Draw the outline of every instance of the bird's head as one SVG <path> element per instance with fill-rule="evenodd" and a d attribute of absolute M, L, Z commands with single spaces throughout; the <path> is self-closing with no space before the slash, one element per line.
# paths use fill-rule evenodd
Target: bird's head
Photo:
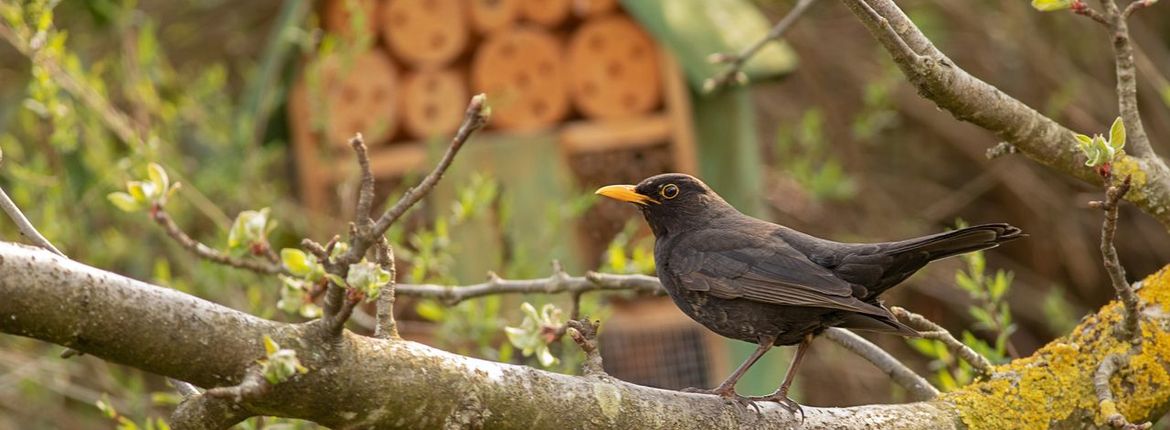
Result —
<path fill-rule="evenodd" d="M 695 227 L 721 215 L 725 210 L 739 213 L 700 180 L 689 175 L 678 173 L 669 173 L 650 177 L 635 185 L 609 185 L 596 190 L 596 194 L 637 205 L 656 235 L 660 237 L 670 231 Z"/>

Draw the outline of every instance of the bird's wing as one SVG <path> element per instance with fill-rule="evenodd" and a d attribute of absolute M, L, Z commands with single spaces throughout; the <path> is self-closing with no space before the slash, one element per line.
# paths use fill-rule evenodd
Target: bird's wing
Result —
<path fill-rule="evenodd" d="M 880 307 L 862 301 L 853 296 L 854 286 L 836 277 L 830 270 L 818 265 L 777 237 L 713 229 L 695 232 L 672 248 L 667 269 L 678 281 L 683 288 L 696 291 L 705 291 L 716 297 L 728 299 L 741 298 L 766 303 L 836 309 L 883 317 L 890 314 Z"/>

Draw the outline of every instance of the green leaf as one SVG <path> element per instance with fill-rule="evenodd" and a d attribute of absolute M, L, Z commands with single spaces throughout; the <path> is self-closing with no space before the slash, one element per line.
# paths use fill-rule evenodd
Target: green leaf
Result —
<path fill-rule="evenodd" d="M 1075 0 L 1032 0 L 1031 5 L 1037 10 L 1046 12 L 1063 10 L 1071 7 Z"/>
<path fill-rule="evenodd" d="M 138 201 L 134 197 L 127 193 L 121 192 L 114 192 L 107 195 L 108 200 L 118 208 L 126 212 L 136 212 L 142 208 Z"/>
<path fill-rule="evenodd" d="M 1092 137 L 1086 135 L 1080 134 L 1075 134 L 1075 137 L 1078 141 L 1082 147 L 1086 147 L 1092 144 Z"/>
<path fill-rule="evenodd" d="M 1110 135 L 1109 146 L 1115 151 L 1120 151 L 1124 146 L 1126 142 L 1126 132 L 1122 118 L 1118 116 L 1113 123 L 1110 130 Z"/>
<path fill-rule="evenodd" d="M 158 190 L 169 190 L 169 179 L 166 172 L 161 165 L 152 162 L 148 164 L 148 175 L 152 183 L 156 186 Z"/>
<path fill-rule="evenodd" d="M 305 278 L 309 277 L 313 272 L 316 264 L 315 260 L 302 250 L 293 248 L 285 248 L 280 251 L 282 263 L 294 276 Z"/>

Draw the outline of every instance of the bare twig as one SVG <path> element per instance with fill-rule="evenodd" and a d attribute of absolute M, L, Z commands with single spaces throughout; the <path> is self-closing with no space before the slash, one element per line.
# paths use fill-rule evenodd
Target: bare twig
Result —
<path fill-rule="evenodd" d="M 1157 0 L 1134 0 L 1122 11 L 1121 15 L 1123 20 L 1127 19 L 1135 12 L 1139 9 L 1147 7 L 1153 4 Z"/>
<path fill-rule="evenodd" d="M 599 327 L 599 322 L 586 319 L 568 321 L 566 325 L 568 334 L 586 354 L 586 358 L 583 364 L 583 373 L 587 376 L 603 377 L 608 375 L 604 370 L 601 356 L 599 352 L 596 340 L 597 331 Z"/>
<path fill-rule="evenodd" d="M 914 69 L 919 73 L 920 65 L 923 58 L 923 54 L 915 50 L 905 38 L 891 24 L 889 19 L 878 12 L 866 0 L 847 0 L 848 4 L 854 6 L 869 28 L 872 35 L 882 43 L 900 65 L 905 65 Z"/>
<path fill-rule="evenodd" d="M 1093 377 L 1093 382 L 1098 400 L 1101 415 L 1105 418 L 1107 424 L 1114 428 L 1128 430 L 1136 430 L 1147 429 L 1151 427 L 1151 423 L 1135 424 L 1130 423 L 1118 410 L 1110 385 L 1110 378 L 1121 368 L 1126 365 L 1128 360 L 1121 355 L 1114 353 L 1106 356 L 1099 365 Z"/>
<path fill-rule="evenodd" d="M 704 81 L 703 88 L 705 92 L 711 92 L 734 82 L 742 84 L 746 77 L 741 70 L 744 64 L 757 54 L 766 44 L 780 39 L 784 34 L 803 14 L 816 0 L 798 0 L 797 4 L 761 39 L 753 43 L 736 54 L 727 54 L 721 53 L 713 54 L 712 59 L 718 62 L 728 64 L 723 71 Z"/>
<path fill-rule="evenodd" d="M 361 172 L 359 195 L 355 213 L 355 221 L 360 227 L 373 222 L 370 218 L 374 197 L 375 199 L 374 188 L 375 183 L 368 156 L 367 147 L 364 142 L 363 136 L 359 133 L 349 141 L 354 150 L 358 161 Z"/>
<path fill-rule="evenodd" d="M 396 278 L 397 274 L 396 265 L 393 249 L 384 237 L 375 247 L 377 263 L 390 273 L 390 281 L 381 287 L 376 306 L 376 320 L 375 337 L 386 339 L 399 337 L 394 312 L 394 307 L 396 299 Z"/>
<path fill-rule="evenodd" d="M 38 231 L 24 215 L 21 211 L 5 192 L 0 187 L 0 207 L 17 226 L 22 235 L 26 237 L 37 246 L 43 248 L 63 257 L 66 256 L 43 236 Z"/>
<path fill-rule="evenodd" d="M 156 205 L 152 210 L 152 219 L 163 228 L 169 236 L 194 255 L 212 262 L 264 274 L 291 274 L 281 265 L 266 261 L 237 258 L 212 248 L 192 238 L 185 233 L 180 228 L 163 208 Z"/>
<path fill-rule="evenodd" d="M 945 329 L 919 314 L 914 313 L 900 307 L 890 307 L 891 312 L 898 318 L 904 321 L 913 328 L 920 331 L 923 338 L 937 340 L 943 343 L 947 348 L 972 366 L 972 368 L 982 376 L 991 376 L 994 372 L 994 368 L 988 359 L 959 341 Z"/>
<path fill-rule="evenodd" d="M 848 330 L 834 327 L 825 331 L 824 336 L 863 358 L 869 361 L 886 374 L 895 382 L 907 390 L 915 400 L 931 400 L 939 395 L 939 391 L 924 378 L 913 371 L 887 352 L 864 338 Z"/>
<path fill-rule="evenodd" d="M 375 225 L 373 235 L 379 236 L 385 233 L 402 215 L 419 201 L 434 188 L 452 162 L 455 156 L 472 134 L 487 124 L 490 114 L 486 106 L 486 97 L 481 94 L 472 98 L 465 114 L 465 118 L 445 153 L 433 170 L 416 186 L 410 189 L 389 209 L 378 219 Z"/>
<path fill-rule="evenodd" d="M 1120 263 L 1116 250 L 1113 243 L 1117 228 L 1119 204 L 1131 187 L 1131 179 L 1128 175 L 1120 184 L 1109 186 L 1106 192 L 1106 197 L 1104 201 L 1089 202 L 1092 207 L 1101 208 L 1105 213 L 1102 229 L 1100 248 L 1105 268 L 1110 277 L 1111 283 L 1119 299 L 1123 302 L 1125 317 L 1122 335 L 1134 343 L 1139 343 L 1141 339 L 1139 308 L 1140 300 L 1127 281 L 1124 268 Z"/>
<path fill-rule="evenodd" d="M 447 305 L 454 305 L 468 299 L 497 294 L 517 294 L 540 293 L 550 294 L 563 293 L 577 294 L 590 291 L 622 291 L 629 290 L 645 293 L 660 293 L 664 292 L 658 279 L 654 277 L 641 275 L 618 275 L 589 272 L 585 276 L 579 277 L 553 275 L 547 278 L 520 280 L 506 280 L 495 276 L 483 283 L 465 286 L 445 286 L 429 284 L 399 284 L 396 288 L 397 294 L 402 295 L 435 299 Z"/>
<path fill-rule="evenodd" d="M 1104 15 L 1088 6 L 1083 0 L 1077 0 L 1072 4 L 1071 9 L 1074 13 L 1090 18 L 1108 28 L 1112 26 L 1109 21 Z"/>
<path fill-rule="evenodd" d="M 336 241 L 323 248 L 307 239 L 301 243 L 322 262 L 327 272 L 345 280 L 350 266 L 363 260 L 371 247 L 384 241 L 384 234 L 402 215 L 434 188 L 452 162 L 454 157 L 474 132 L 486 125 L 491 113 L 486 104 L 486 96 L 479 94 L 472 98 L 467 108 L 464 120 L 445 153 L 433 170 L 416 186 L 410 189 L 374 223 L 370 218 L 374 196 L 374 183 L 364 142 L 358 134 L 351 142 L 362 170 L 361 184 L 354 222 L 350 226 L 349 248 L 346 253 L 335 258 L 328 258 Z M 345 286 L 330 282 L 322 308 L 327 327 L 338 334 L 356 303 L 354 297 L 345 297 Z"/>

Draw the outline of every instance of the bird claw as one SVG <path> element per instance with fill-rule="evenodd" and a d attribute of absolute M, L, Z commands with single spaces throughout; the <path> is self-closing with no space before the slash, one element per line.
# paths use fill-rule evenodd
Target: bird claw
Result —
<path fill-rule="evenodd" d="M 722 390 L 717 388 L 715 389 L 704 389 L 692 387 L 681 389 L 680 391 L 689 393 L 708 394 L 716 395 L 722 398 L 729 403 L 734 403 L 746 408 L 749 406 L 753 408 L 757 413 L 761 413 L 759 406 L 754 403 L 752 398 L 746 397 L 738 394 L 732 389 Z"/>
<path fill-rule="evenodd" d="M 802 407 L 798 403 L 787 397 L 786 393 L 780 392 L 779 391 L 766 396 L 750 397 L 750 401 L 768 401 L 777 403 L 786 410 L 795 415 L 799 414 L 801 422 L 803 422 L 805 417 Z"/>

